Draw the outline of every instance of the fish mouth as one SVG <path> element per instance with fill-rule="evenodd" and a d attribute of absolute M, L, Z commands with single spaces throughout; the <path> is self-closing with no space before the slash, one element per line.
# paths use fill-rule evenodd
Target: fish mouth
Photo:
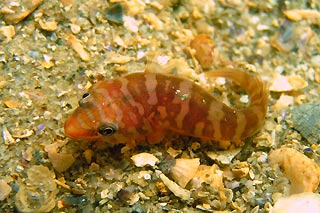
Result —
<path fill-rule="evenodd" d="M 82 140 L 95 141 L 100 139 L 101 137 L 97 131 L 92 129 L 87 129 L 82 127 L 77 123 L 73 117 L 72 115 L 65 123 L 64 126 L 64 132 L 66 137 L 77 140 Z"/>

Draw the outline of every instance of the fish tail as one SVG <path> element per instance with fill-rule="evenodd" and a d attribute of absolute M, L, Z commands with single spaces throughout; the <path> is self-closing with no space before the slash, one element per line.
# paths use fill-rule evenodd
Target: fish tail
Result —
<path fill-rule="evenodd" d="M 226 68 L 215 70 L 204 73 L 204 76 L 209 77 L 221 77 L 229 79 L 233 81 L 243 88 L 248 94 L 250 98 L 249 106 L 244 109 L 238 110 L 236 112 L 242 114 L 243 119 L 242 126 L 237 128 L 243 128 L 243 130 L 239 131 L 242 134 L 235 137 L 243 138 L 251 136 L 259 130 L 264 123 L 266 113 L 268 108 L 269 86 L 267 82 L 262 80 L 258 75 L 252 75 L 238 69 Z"/>

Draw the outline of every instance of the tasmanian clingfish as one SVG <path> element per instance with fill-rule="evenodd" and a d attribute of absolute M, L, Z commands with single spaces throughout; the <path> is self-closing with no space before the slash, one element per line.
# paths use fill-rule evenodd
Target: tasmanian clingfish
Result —
<path fill-rule="evenodd" d="M 258 76 L 250 75 L 236 69 L 221 69 L 205 73 L 205 77 L 224 77 L 232 80 L 245 89 L 250 98 L 250 104 L 245 109 L 234 109 L 217 100 L 207 90 L 187 79 L 171 75 L 156 73 L 134 73 L 121 77 L 102 81 L 95 84 L 89 92 L 84 94 L 79 102 L 79 106 L 65 123 L 65 135 L 72 139 L 94 141 L 104 141 L 111 144 L 126 144 L 130 149 L 140 144 L 152 144 L 160 142 L 169 131 L 184 135 L 196 137 L 205 140 L 215 141 L 214 146 L 225 149 L 231 145 L 239 146 L 242 139 L 252 136 L 262 127 L 267 110 L 267 105 L 269 93 L 267 84 Z"/>

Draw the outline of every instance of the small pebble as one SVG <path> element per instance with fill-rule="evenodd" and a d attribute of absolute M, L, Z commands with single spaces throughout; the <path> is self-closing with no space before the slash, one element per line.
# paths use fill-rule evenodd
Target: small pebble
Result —
<path fill-rule="evenodd" d="M 77 34 L 81 31 L 81 27 L 78 25 L 74 24 L 70 24 L 70 28 L 73 34 Z"/>
<path fill-rule="evenodd" d="M 142 15 L 143 19 L 149 23 L 154 29 L 155 30 L 160 31 L 164 29 L 165 25 L 164 23 L 156 14 L 152 13 L 147 13 Z"/>
<path fill-rule="evenodd" d="M 63 201 L 65 204 L 75 206 L 79 209 L 82 209 L 88 202 L 88 198 L 84 195 L 79 196 L 73 195 L 66 195 L 65 197 L 64 195 Z"/>
<path fill-rule="evenodd" d="M 123 23 L 123 9 L 121 4 L 120 3 L 116 3 L 108 8 L 106 12 L 106 16 L 107 20 L 108 20 L 113 23 L 122 25 Z"/>
<path fill-rule="evenodd" d="M 196 173 L 190 183 L 191 188 L 193 189 L 197 189 L 201 188 L 203 182 L 204 183 L 211 185 L 211 187 L 216 189 L 221 190 L 224 188 L 223 179 L 223 174 L 221 170 L 219 169 L 218 165 L 214 164 L 212 166 L 202 165 L 200 165 Z"/>
<path fill-rule="evenodd" d="M 93 155 L 94 155 L 94 152 L 90 149 L 86 149 L 83 154 L 84 154 L 85 160 L 86 158 L 87 163 L 91 163 Z"/>
<path fill-rule="evenodd" d="M 190 44 L 190 47 L 195 50 L 195 56 L 198 61 L 203 69 L 205 69 L 209 68 L 213 65 L 214 61 L 214 57 L 213 53 L 214 51 L 214 47 L 213 43 L 211 39 L 208 35 L 204 34 L 200 34 L 193 39 Z"/>
<path fill-rule="evenodd" d="M 7 99 L 9 100 L 6 100 L 3 102 L 6 107 L 12 109 L 16 109 L 21 108 L 22 104 L 21 106 L 21 103 L 15 100 Z"/>
<path fill-rule="evenodd" d="M 58 26 L 56 21 L 52 20 L 54 21 L 47 21 L 39 20 L 39 24 L 41 28 L 42 29 L 47 31 L 52 32 L 56 30 Z"/>

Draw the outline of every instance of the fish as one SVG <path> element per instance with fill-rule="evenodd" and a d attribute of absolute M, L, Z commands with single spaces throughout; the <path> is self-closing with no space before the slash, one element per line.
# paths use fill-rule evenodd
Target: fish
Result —
<path fill-rule="evenodd" d="M 119 77 L 97 82 L 89 91 L 84 94 L 79 102 L 79 106 L 66 121 L 64 127 L 65 136 L 75 140 L 96 141 L 102 141 L 111 145 L 124 144 L 130 149 L 138 145 L 156 144 L 161 142 L 169 132 L 201 139 L 203 141 L 211 141 L 215 147 L 224 149 L 232 147 L 237 147 L 243 144 L 243 140 L 254 135 L 263 127 L 268 107 L 268 100 L 269 94 L 268 83 L 258 75 L 249 74 L 239 69 L 223 68 L 203 73 L 206 78 L 213 78 L 222 77 L 233 81 L 245 90 L 251 99 L 247 107 L 238 109 L 231 107 L 220 101 L 207 90 L 193 81 L 176 75 L 147 72 L 140 72 L 132 73 Z"/>

